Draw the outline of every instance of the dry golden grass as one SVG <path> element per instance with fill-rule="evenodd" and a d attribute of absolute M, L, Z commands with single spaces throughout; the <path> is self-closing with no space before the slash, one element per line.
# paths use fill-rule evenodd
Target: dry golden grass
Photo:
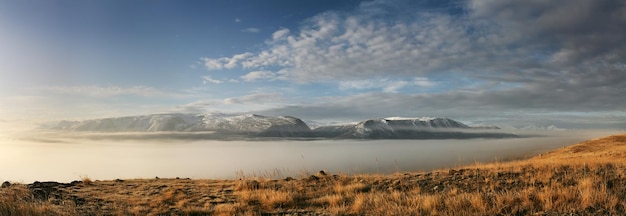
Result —
<path fill-rule="evenodd" d="M 60 188 L 50 198 L 42 200 L 33 198 L 33 191 L 22 185 L 15 185 L 0 190 L 0 215 L 281 215 L 285 214 L 298 215 L 549 215 L 570 213 L 580 215 L 614 215 L 626 212 L 626 135 L 619 135 L 584 142 L 550 152 L 527 160 L 479 164 L 421 173 L 399 173 L 392 175 L 331 175 L 323 173 L 297 179 L 276 179 L 251 176 L 236 180 L 200 180 L 168 179 L 109 181 L 93 181 L 89 184 L 79 184 L 65 188 Z"/>
<path fill-rule="evenodd" d="M 31 192 L 23 185 L 14 185 L 7 189 L 0 189 L 0 215 L 5 216 L 55 216 L 74 215 L 78 215 L 76 211 L 72 208 L 73 206 L 65 204 L 57 205 L 46 202 L 38 202 L 33 199 Z"/>

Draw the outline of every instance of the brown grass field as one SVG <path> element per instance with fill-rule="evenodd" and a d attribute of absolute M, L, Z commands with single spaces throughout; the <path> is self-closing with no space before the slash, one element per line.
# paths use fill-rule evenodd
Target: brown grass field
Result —
<path fill-rule="evenodd" d="M 73 215 L 395 215 L 620 215 L 626 213 L 626 134 L 590 140 L 524 160 L 470 165 L 427 172 L 412 172 L 389 175 L 337 175 L 321 172 L 313 175 L 296 178 L 247 177 L 237 180 L 142 179 L 98 181 L 87 178 L 72 183 L 38 182 L 31 184 L 14 184 L 0 188 L 0 216 Z"/>

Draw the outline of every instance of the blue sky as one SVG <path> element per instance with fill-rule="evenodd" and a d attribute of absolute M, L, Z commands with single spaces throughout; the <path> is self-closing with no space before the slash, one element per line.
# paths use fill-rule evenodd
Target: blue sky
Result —
<path fill-rule="evenodd" d="M 325 121 L 350 121 L 390 116 L 438 116 L 449 117 L 469 123 L 519 127 L 614 128 L 623 130 L 626 126 L 626 58 L 626 4 L 618 0 L 560 0 L 547 2 L 502 0 L 418 1 L 400 0 L 378 1 L 288 1 L 95 1 L 26 1 L 0 1 L 0 122 L 40 122 L 67 119 L 84 119 L 172 112 L 194 112 L 254 113 L 270 115 L 291 115 L 308 120 Z"/>

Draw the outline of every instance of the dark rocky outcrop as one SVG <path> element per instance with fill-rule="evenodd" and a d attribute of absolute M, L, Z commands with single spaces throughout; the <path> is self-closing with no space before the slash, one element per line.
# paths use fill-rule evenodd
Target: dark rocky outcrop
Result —
<path fill-rule="evenodd" d="M 74 181 L 70 183 L 61 183 L 49 181 L 50 182 L 41 182 L 37 181 L 26 186 L 32 193 L 34 198 L 45 201 L 51 198 L 59 199 L 63 199 L 63 193 L 58 189 L 71 187 L 83 183 L 80 181 Z"/>

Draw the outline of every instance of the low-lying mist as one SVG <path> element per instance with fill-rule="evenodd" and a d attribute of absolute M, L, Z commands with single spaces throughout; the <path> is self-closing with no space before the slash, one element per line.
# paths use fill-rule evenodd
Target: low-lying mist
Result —
<path fill-rule="evenodd" d="M 624 132 L 614 131 L 599 131 L 578 130 L 574 131 L 546 132 L 535 131 L 531 132 L 507 131 L 519 135 L 524 138 L 490 139 L 399 140 L 332 140 L 328 139 L 306 140 L 202 140 L 203 133 L 127 133 L 105 134 L 83 133 L 33 133 L 16 136 L 0 136 L 0 181 L 72 181 L 86 175 L 93 179 L 117 179 L 167 177 L 212 178 L 218 179 L 238 178 L 241 173 L 245 175 L 262 175 L 268 173 L 277 178 L 289 176 L 296 177 L 323 170 L 333 173 L 353 174 L 358 173 L 379 173 L 383 174 L 396 172 L 423 171 L 440 168 L 453 167 L 476 162 L 487 162 L 526 158 L 564 146 L 589 139 Z"/>

